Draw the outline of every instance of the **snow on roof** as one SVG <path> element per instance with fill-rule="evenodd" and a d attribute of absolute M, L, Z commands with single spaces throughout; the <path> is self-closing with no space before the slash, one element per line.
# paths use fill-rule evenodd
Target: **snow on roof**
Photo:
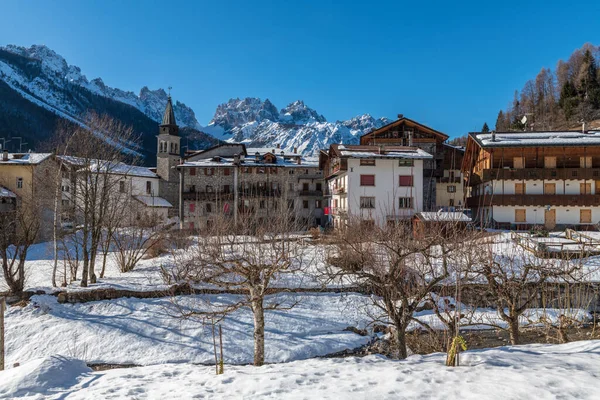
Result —
<path fill-rule="evenodd" d="M 343 145 L 339 145 L 338 148 L 342 157 L 357 158 L 401 158 L 424 159 L 429 159 L 433 156 L 419 148 L 383 148 L 381 151 L 373 146 L 367 146 L 369 147 L 373 147 L 373 149 L 367 149 L 365 145 L 362 149 L 358 146 L 351 146 L 347 147 Z"/>
<path fill-rule="evenodd" d="M 276 163 L 265 163 L 262 158 L 258 163 L 253 156 L 249 155 L 242 160 L 240 160 L 240 167 L 274 167 L 297 168 L 318 168 L 318 159 L 314 157 L 301 157 L 301 164 L 298 164 L 296 160 L 285 160 L 276 154 Z M 219 157 L 215 157 L 211 158 L 203 159 L 192 161 L 187 161 L 177 167 L 230 167 L 234 166 L 233 158 Z"/>
<path fill-rule="evenodd" d="M 0 197 L 5 197 L 16 198 L 16 194 L 4 187 L 0 186 Z"/>
<path fill-rule="evenodd" d="M 145 205 L 149 207 L 166 207 L 168 208 L 173 207 L 172 204 L 165 199 L 161 197 L 153 196 L 140 195 L 138 196 L 134 196 L 137 200 L 141 202 Z"/>
<path fill-rule="evenodd" d="M 145 177 L 152 178 L 158 178 L 158 175 L 151 171 L 149 168 L 145 167 L 130 165 L 120 162 L 96 161 L 89 167 L 92 172 L 106 172 L 110 174 L 114 174 Z"/>
<path fill-rule="evenodd" d="M 248 157 L 253 156 L 258 152 L 262 155 L 267 153 L 271 153 L 279 157 L 283 151 L 285 157 L 301 157 L 302 155 L 298 153 L 280 148 L 272 147 L 247 147 L 246 150 Z"/>
<path fill-rule="evenodd" d="M 470 222 L 471 218 L 461 212 L 445 212 L 440 211 L 436 212 L 421 212 L 417 214 L 422 220 L 426 221 L 449 222 L 453 221 L 456 222 Z"/>
<path fill-rule="evenodd" d="M 8 161 L 4 161 L 2 156 L 0 153 L 0 164 L 25 165 L 29 165 L 38 164 L 50 157 L 53 153 L 8 153 Z"/>
<path fill-rule="evenodd" d="M 592 145 L 600 145 L 600 131 L 590 131 L 586 133 L 571 131 L 564 131 L 560 132 L 530 132 L 508 133 L 496 133 L 493 141 L 492 133 L 478 134 L 474 134 L 476 140 L 480 143 L 482 147 L 510 147 L 533 146 L 569 146 Z"/>

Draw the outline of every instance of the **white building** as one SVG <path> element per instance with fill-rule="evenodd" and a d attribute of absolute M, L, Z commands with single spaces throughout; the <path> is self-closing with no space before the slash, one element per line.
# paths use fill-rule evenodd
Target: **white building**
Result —
<path fill-rule="evenodd" d="M 333 227 L 342 227 L 345 221 L 352 218 L 358 218 L 369 223 L 375 223 L 382 226 L 391 221 L 410 218 L 414 214 L 423 210 L 423 160 L 433 158 L 430 154 L 418 148 L 393 146 L 382 147 L 376 146 L 331 145 L 329 151 L 321 153 L 320 165 L 325 173 L 328 197 L 328 209 Z"/>

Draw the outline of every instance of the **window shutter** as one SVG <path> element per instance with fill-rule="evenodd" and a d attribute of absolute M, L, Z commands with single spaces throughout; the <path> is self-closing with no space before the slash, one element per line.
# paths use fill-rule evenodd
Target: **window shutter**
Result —
<path fill-rule="evenodd" d="M 363 186 L 375 186 L 375 175 L 360 175 L 360 185 Z"/>
<path fill-rule="evenodd" d="M 413 186 L 413 176 L 411 175 L 403 175 L 399 176 L 399 186 L 401 186 L 408 187 Z"/>

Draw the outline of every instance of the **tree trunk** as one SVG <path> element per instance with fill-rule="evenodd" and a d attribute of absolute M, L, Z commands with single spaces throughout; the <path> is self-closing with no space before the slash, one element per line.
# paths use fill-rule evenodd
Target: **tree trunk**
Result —
<path fill-rule="evenodd" d="M 406 341 L 406 334 L 404 324 L 396 323 L 395 326 L 395 338 L 397 349 L 399 359 L 406 359 L 408 356 Z"/>
<path fill-rule="evenodd" d="M 87 246 L 87 235 L 85 234 L 84 233 L 82 250 L 83 262 L 82 273 L 81 286 L 83 287 L 87 287 L 88 285 L 88 276 L 89 260 L 89 256 Z"/>
<path fill-rule="evenodd" d="M 265 340 L 264 342 L 265 328 L 264 315 L 263 298 L 259 298 L 252 301 L 252 308 L 254 319 L 254 366 L 261 366 L 264 364 L 264 360 Z"/>
<path fill-rule="evenodd" d="M 519 344 L 519 334 L 520 336 L 519 327 L 519 321 L 518 316 L 516 317 L 512 317 L 507 321 L 509 325 L 509 329 L 510 341 L 512 345 L 516 345 Z"/>

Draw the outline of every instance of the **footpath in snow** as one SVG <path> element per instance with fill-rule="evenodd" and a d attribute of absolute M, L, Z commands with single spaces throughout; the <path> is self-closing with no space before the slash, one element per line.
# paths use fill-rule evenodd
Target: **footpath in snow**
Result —
<path fill-rule="evenodd" d="M 444 366 L 445 354 L 438 353 L 425 356 L 412 356 L 403 361 L 393 361 L 376 355 L 362 358 L 316 359 L 257 367 L 249 366 L 227 366 L 224 375 L 215 376 L 214 368 L 189 364 L 168 364 L 93 372 L 78 360 L 56 356 L 46 357 L 0 373 L 0 398 L 53 399 L 307 399 L 512 399 L 597 399 L 600 385 L 600 341 L 584 341 L 560 345 L 529 345 L 470 351 L 461 354 L 461 367 L 449 368 Z"/>

